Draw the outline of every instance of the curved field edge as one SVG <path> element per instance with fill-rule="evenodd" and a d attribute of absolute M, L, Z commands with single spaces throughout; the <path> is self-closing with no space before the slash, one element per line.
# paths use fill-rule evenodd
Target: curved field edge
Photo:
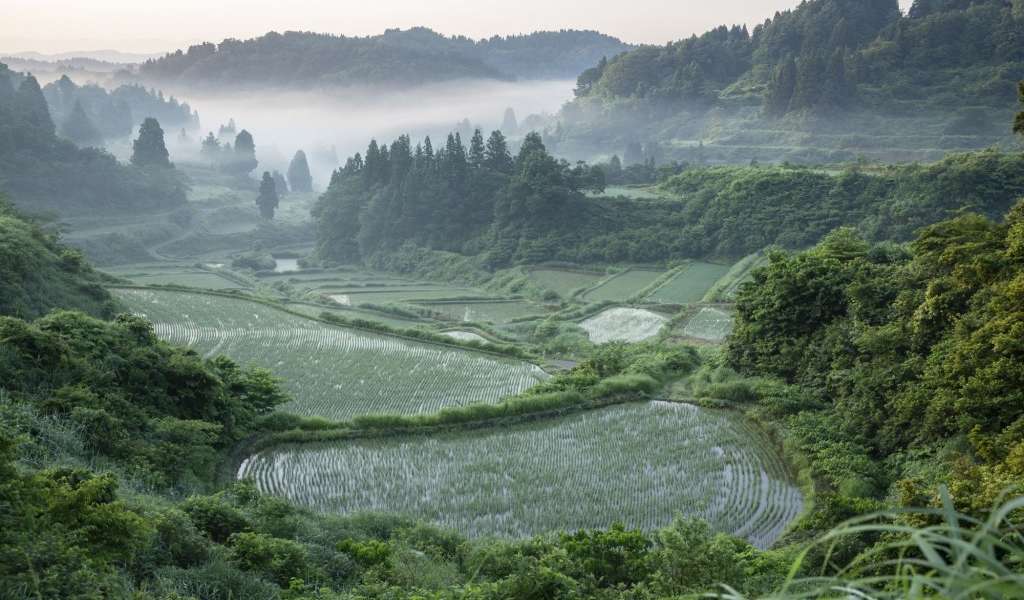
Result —
<path fill-rule="evenodd" d="M 149 289 L 121 291 L 120 296 L 136 313 L 153 319 L 155 332 L 163 339 L 184 344 L 210 357 L 221 353 L 239 362 L 261 366 L 284 378 L 284 385 L 294 398 L 280 410 L 309 416 L 342 419 L 385 413 L 416 414 L 432 413 L 449 406 L 463 406 L 479 402 L 495 403 L 531 388 L 550 377 L 537 365 L 516 359 L 500 358 L 447 347 L 353 330 L 286 314 L 272 307 L 225 297 Z"/>
<path fill-rule="evenodd" d="M 323 312 L 318 317 L 292 309 L 275 300 L 238 293 L 193 288 L 175 285 L 154 285 L 150 286 L 117 284 L 104 286 L 109 290 L 132 290 L 177 292 L 217 297 L 259 304 L 302 319 L 335 327 L 395 338 L 418 343 L 444 347 L 493 356 L 517 358 L 534 364 L 531 355 L 516 347 L 490 342 L 483 344 L 472 342 L 464 342 L 443 335 L 417 329 L 399 330 L 380 323 L 359 319 L 349 319 L 329 313 L 330 307 L 325 306 Z"/>
<path fill-rule="evenodd" d="M 240 467 L 239 476 L 253 476 L 264 490 L 327 512 L 397 511 L 434 521 L 469 535 L 529 536 L 563 526 L 573 529 L 605 526 L 621 518 L 629 526 L 651 530 L 668 524 L 677 512 L 706 519 L 719 529 L 765 547 L 772 545 L 801 513 L 803 501 L 787 464 L 767 436 L 741 415 L 664 402 L 637 402 L 601 407 L 514 426 L 428 436 L 408 435 L 389 440 L 352 440 L 347 444 L 286 445 L 251 455 Z M 435 499 L 447 487 L 454 488 L 449 498 L 457 510 L 449 516 L 447 500 Z M 566 495 L 581 494 L 581 506 L 556 499 Z M 508 467 L 481 471 L 480 464 L 491 462 Z M 452 460 L 433 462 L 429 452 L 445 454 Z M 344 467 L 360 456 L 359 468 Z M 445 507 L 444 514 L 434 513 L 438 501 Z M 536 453 L 533 448 L 551 446 L 550 451 Z M 541 512 L 531 508 L 550 501 Z M 565 480 L 575 481 L 569 490 L 562 484 Z M 668 438 L 650 432 L 660 429 Z M 548 510 L 561 514 L 554 519 Z"/>

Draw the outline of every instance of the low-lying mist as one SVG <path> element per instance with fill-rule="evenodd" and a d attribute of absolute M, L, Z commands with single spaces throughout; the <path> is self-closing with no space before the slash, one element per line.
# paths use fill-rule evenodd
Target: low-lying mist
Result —
<path fill-rule="evenodd" d="M 283 92 L 277 91 L 211 94 L 178 89 L 164 90 L 190 103 L 200 114 L 202 129 L 184 144 L 179 143 L 174 132 L 166 132 L 173 161 L 198 159 L 201 137 L 234 119 L 239 130 L 246 129 L 254 136 L 261 171 L 277 169 L 283 172 L 297 149 L 303 149 L 309 157 L 316 185 L 320 190 L 325 187 L 333 170 L 350 155 L 364 151 L 371 137 L 385 144 L 404 133 L 410 134 L 415 142 L 427 135 L 432 136 L 435 147 L 445 142 L 443 137 L 465 119 L 488 132 L 501 126 L 505 108 L 512 107 L 520 121 L 533 114 L 555 113 L 571 98 L 575 81 L 492 82 L 472 81 L 456 81 L 404 90 L 374 90 L 370 89 L 305 92 Z"/>

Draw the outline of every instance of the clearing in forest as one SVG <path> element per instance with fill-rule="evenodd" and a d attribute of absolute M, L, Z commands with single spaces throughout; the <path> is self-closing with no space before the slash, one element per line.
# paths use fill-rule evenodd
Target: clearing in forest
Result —
<path fill-rule="evenodd" d="M 522 361 L 326 324 L 256 302 L 208 294 L 155 290 L 122 289 L 113 291 L 133 312 L 151 320 L 158 336 L 170 342 L 191 347 L 207 356 L 223 354 L 243 364 L 265 367 L 284 379 L 283 386 L 295 399 L 281 410 L 303 415 L 342 419 L 371 414 L 428 414 L 446 407 L 485 402 L 496 403 L 505 397 L 525 390 L 548 377 L 539 367 Z"/>
<path fill-rule="evenodd" d="M 580 326 L 586 331 L 591 341 L 596 344 L 606 343 L 615 341 L 634 342 L 639 342 L 656 336 L 669 320 L 667 317 L 647 310 L 630 308 L 611 308 L 581 322 Z"/>
<path fill-rule="evenodd" d="M 250 457 L 240 466 L 238 477 L 254 479 L 259 489 L 318 511 L 334 513 L 389 512 L 424 519 L 472 537 L 493 536 L 520 538 L 555 530 L 603 529 L 615 522 L 649 531 L 668 525 L 677 514 L 704 519 L 717 529 L 742 537 L 763 548 L 772 544 L 802 509 L 802 498 L 777 450 L 761 431 L 736 415 L 679 404 L 658 402 L 615 406 L 540 422 L 536 421 L 506 427 L 435 435 L 417 435 L 273 448 Z"/>

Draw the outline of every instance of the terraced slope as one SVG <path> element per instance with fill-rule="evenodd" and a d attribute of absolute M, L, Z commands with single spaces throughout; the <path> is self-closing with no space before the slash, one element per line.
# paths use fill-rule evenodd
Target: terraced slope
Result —
<path fill-rule="evenodd" d="M 547 421 L 525 423 L 506 428 L 431 436 L 413 436 L 278 448 L 256 454 L 243 462 L 237 476 L 254 479 L 260 489 L 316 510 L 335 513 L 392 512 L 425 519 L 474 537 L 494 535 L 519 538 L 557 529 L 605 528 L 617 521 L 649 531 L 668 525 L 677 513 L 708 520 L 716 529 L 742 536 L 761 548 L 772 544 L 802 509 L 802 499 L 777 451 L 760 431 L 731 414 L 684 405 L 658 402 L 615 406 Z"/>
<path fill-rule="evenodd" d="M 255 302 L 206 294 L 159 290 L 120 289 L 114 294 L 135 312 L 151 320 L 158 335 L 164 340 L 191 347 L 208 356 L 223 354 L 241 363 L 263 366 L 284 379 L 284 386 L 296 399 L 281 409 L 298 414 L 340 419 L 369 414 L 414 414 L 435 412 L 441 408 L 483 402 L 495 403 L 506 396 L 521 392 L 547 377 L 537 365 L 454 348 L 333 326 Z"/>

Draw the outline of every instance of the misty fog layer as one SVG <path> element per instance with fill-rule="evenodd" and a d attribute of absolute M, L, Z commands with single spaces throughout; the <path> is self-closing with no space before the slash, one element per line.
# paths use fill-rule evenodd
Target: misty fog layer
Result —
<path fill-rule="evenodd" d="M 371 137 L 385 143 L 406 132 L 416 141 L 426 135 L 438 138 L 455 129 L 457 123 L 467 118 L 473 126 L 489 130 L 499 128 L 505 108 L 512 107 L 521 121 L 531 114 L 556 113 L 572 96 L 574 81 L 506 82 L 457 81 L 406 90 L 344 90 L 308 92 L 268 92 L 212 95 L 176 89 L 167 91 L 187 100 L 200 113 L 203 135 L 234 119 L 239 129 L 245 128 L 254 135 L 261 170 L 268 169 L 284 170 L 295 151 L 301 148 L 308 153 L 316 184 L 322 189 L 340 161 L 357 152 L 363 152 Z M 198 138 L 183 147 L 171 143 L 172 160 L 196 159 L 200 145 Z"/>

